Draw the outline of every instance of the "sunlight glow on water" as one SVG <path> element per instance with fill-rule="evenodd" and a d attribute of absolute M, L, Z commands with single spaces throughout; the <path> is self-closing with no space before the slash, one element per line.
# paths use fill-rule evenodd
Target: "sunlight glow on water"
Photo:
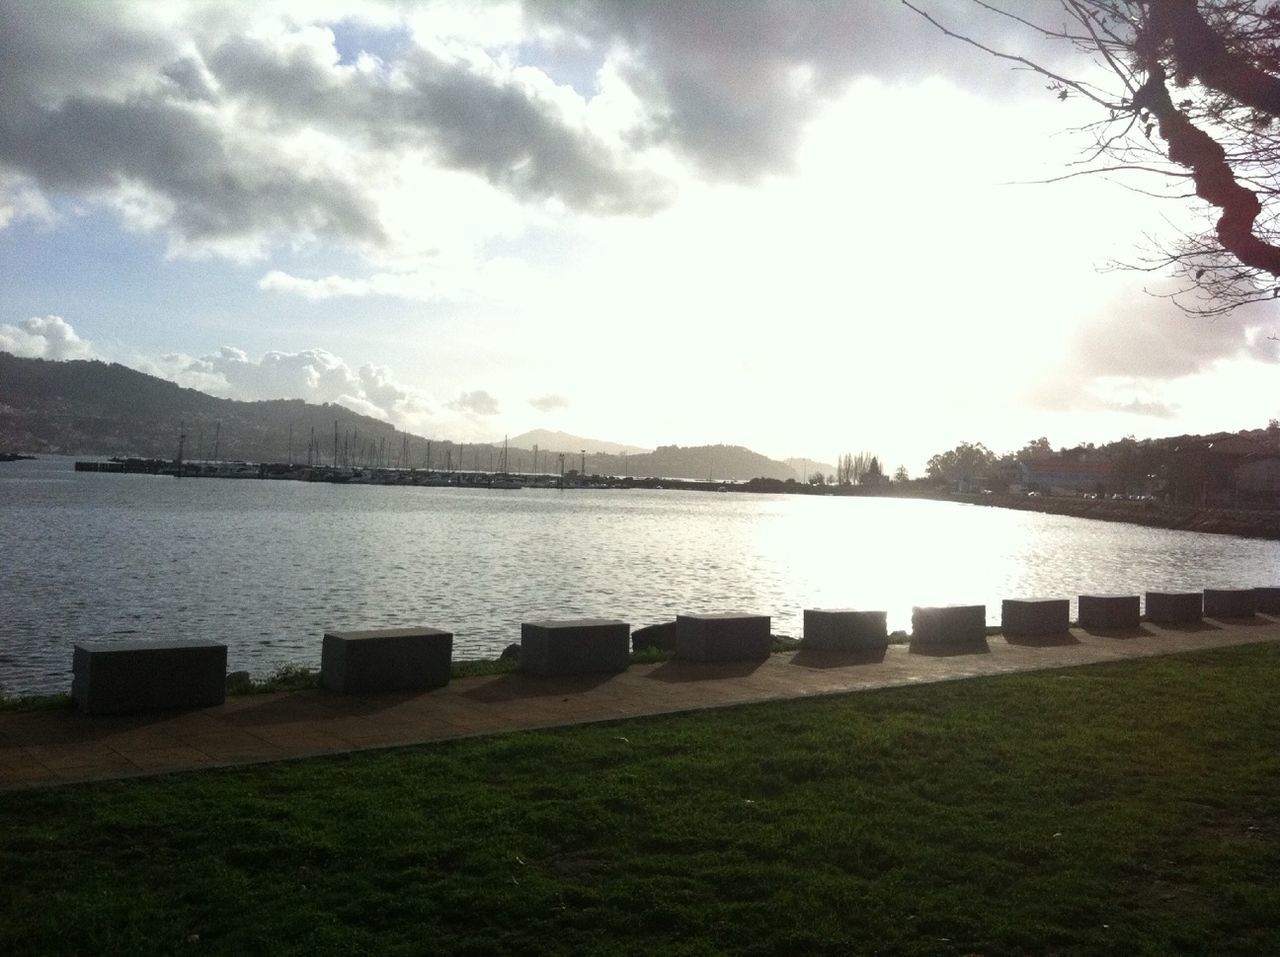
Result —
<path fill-rule="evenodd" d="M 129 635 L 212 638 L 229 644 L 228 668 L 266 675 L 288 662 L 317 667 L 325 629 L 430 625 L 455 632 L 455 658 L 491 657 L 519 638 L 519 622 L 547 617 L 616 616 L 639 626 L 672 619 L 678 612 L 739 610 L 773 615 L 775 633 L 799 636 L 804 607 L 856 607 L 888 610 L 890 629 L 908 629 L 912 604 L 986 603 L 989 622 L 998 624 L 1001 598 L 1276 584 L 1280 581 L 1280 543 L 1155 529 L 992 508 L 921 501 L 645 491 L 465 490 L 194 479 L 73 473 L 69 459 L 0 464 L 0 690 L 13 695 L 67 690 L 73 642 Z"/>

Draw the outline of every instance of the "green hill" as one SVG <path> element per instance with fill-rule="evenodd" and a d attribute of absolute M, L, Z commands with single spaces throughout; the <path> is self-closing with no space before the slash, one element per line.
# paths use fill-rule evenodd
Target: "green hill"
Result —
<path fill-rule="evenodd" d="M 238 401 L 218 398 L 120 365 L 88 360 L 58 361 L 20 358 L 0 351 L 0 451 L 173 459 L 177 454 L 180 435 L 185 434 L 185 458 L 280 462 L 333 463 L 336 452 L 340 464 L 424 467 L 429 459 L 432 468 L 496 469 L 500 444 L 455 442 L 406 433 L 385 422 L 333 404 L 316 405 L 299 400 Z M 586 454 L 586 473 L 731 481 L 762 477 L 783 479 L 796 477 L 791 467 L 739 446 L 680 447 L 672 445 L 641 454 Z M 544 449 L 535 461 L 532 451 L 512 447 L 508 458 L 511 472 L 559 472 L 559 455 Z M 578 454 L 565 455 L 566 472 L 582 465 Z"/>

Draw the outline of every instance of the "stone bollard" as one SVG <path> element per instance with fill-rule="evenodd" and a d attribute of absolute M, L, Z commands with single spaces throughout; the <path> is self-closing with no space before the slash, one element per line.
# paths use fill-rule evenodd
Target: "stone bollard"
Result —
<path fill-rule="evenodd" d="M 1006 599 L 1001 602 L 1001 632 L 1007 636 L 1029 637 L 1068 633 L 1070 622 L 1069 599 Z"/>
<path fill-rule="evenodd" d="M 1257 611 L 1266 614 L 1280 614 L 1280 587 L 1263 586 L 1254 589 Z"/>
<path fill-rule="evenodd" d="M 986 616 L 985 605 L 948 605 L 944 606 L 917 606 L 912 608 L 912 641 L 928 644 L 967 644 L 985 642 L 986 634 Z"/>
<path fill-rule="evenodd" d="M 734 613 L 677 615 L 676 657 L 692 661 L 713 662 L 767 659 L 772 651 L 771 616 Z"/>
<path fill-rule="evenodd" d="M 1107 595 L 1091 594 L 1078 597 L 1079 623 L 1081 627 L 1103 630 L 1124 630 L 1137 629 L 1140 625 L 1140 595 Z"/>
<path fill-rule="evenodd" d="M 847 609 L 804 609 L 802 646 L 811 649 L 839 651 L 882 649 L 888 646 L 887 615 L 886 611 L 866 611 Z"/>
<path fill-rule="evenodd" d="M 571 619 L 521 623 L 520 669 L 531 674 L 547 677 L 624 671 L 630 665 L 630 624 L 615 619 Z"/>
<path fill-rule="evenodd" d="M 131 640 L 112 642 L 93 642 L 74 645 L 72 696 L 82 712 L 93 714 L 125 713 L 152 710 L 207 707 L 222 704 L 225 699 L 227 645 L 200 639 L 159 641 Z"/>
<path fill-rule="evenodd" d="M 1213 618 L 1246 618 L 1255 616 L 1257 609 L 1256 589 L 1204 589 L 1204 615 Z"/>
<path fill-rule="evenodd" d="M 1146 618 L 1153 623 L 1162 624 L 1181 624 L 1198 622 L 1202 620 L 1203 596 L 1201 592 L 1170 592 L 1148 591 L 1145 596 Z"/>
<path fill-rule="evenodd" d="M 445 686 L 451 678 L 452 633 L 425 627 L 372 630 L 325 632 L 322 645 L 321 686 L 340 693 L 357 694 L 388 691 L 423 690 Z"/>

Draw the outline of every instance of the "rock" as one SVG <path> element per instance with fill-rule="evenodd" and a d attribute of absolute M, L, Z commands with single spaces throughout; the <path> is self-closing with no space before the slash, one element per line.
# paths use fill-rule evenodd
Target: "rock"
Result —
<path fill-rule="evenodd" d="M 662 651 L 674 651 L 676 638 L 676 621 L 648 626 L 634 630 L 631 635 L 632 653 L 648 649 L 656 649 Z"/>
<path fill-rule="evenodd" d="M 519 661 L 520 657 L 521 646 L 517 643 L 513 643 L 508 645 L 499 656 L 500 661 L 510 660 Z"/>
<path fill-rule="evenodd" d="M 225 680 L 225 690 L 234 693 L 248 690 L 252 683 L 251 673 L 247 671 L 235 671 L 227 674 Z"/>

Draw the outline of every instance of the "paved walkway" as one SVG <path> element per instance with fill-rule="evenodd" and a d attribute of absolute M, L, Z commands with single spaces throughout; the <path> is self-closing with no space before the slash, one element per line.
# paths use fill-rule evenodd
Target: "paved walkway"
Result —
<path fill-rule="evenodd" d="M 1280 617 L 1260 615 L 1248 621 L 1206 621 L 1192 628 L 1165 628 L 1149 624 L 1121 634 L 1075 630 L 1047 641 L 1011 640 L 997 635 L 976 646 L 927 653 L 898 645 L 872 657 L 805 651 L 776 655 L 762 663 L 719 665 L 677 661 L 633 666 L 622 674 L 555 679 L 509 674 L 455 680 L 445 688 L 425 693 L 348 696 L 317 690 L 231 697 L 221 706 L 190 712 L 170 712 L 114 717 L 86 716 L 67 710 L 0 715 L 0 790 L 127 777 L 425 743 L 469 736 L 610 720 L 748 703 L 1068 666 L 1259 642 L 1280 642 Z"/>

